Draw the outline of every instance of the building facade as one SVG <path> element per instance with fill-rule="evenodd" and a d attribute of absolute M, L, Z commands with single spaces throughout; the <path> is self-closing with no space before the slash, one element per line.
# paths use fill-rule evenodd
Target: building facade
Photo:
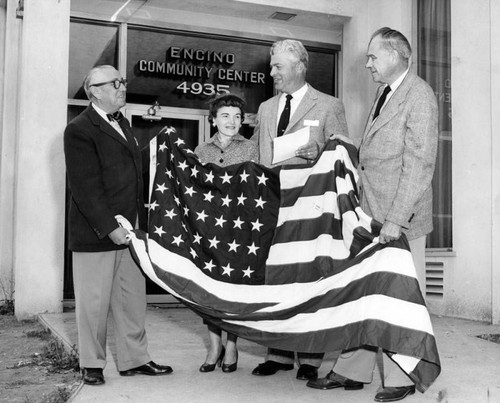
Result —
<path fill-rule="evenodd" d="M 349 0 L 286 1 L 280 0 L 224 0 L 179 2 L 171 0 L 92 1 L 88 0 L 0 0 L 0 299 L 15 297 L 16 316 L 22 319 L 44 312 L 61 312 L 65 300 L 71 299 L 71 256 L 65 245 L 66 182 L 62 138 L 67 121 L 88 105 L 80 83 L 86 72 L 96 64 L 113 64 L 129 82 L 125 113 L 138 133 L 144 137 L 169 123 L 186 132 L 193 146 L 211 136 L 206 100 L 216 92 L 230 91 L 245 97 L 248 104 L 246 134 L 251 135 L 251 122 L 260 102 L 274 95 L 268 67 L 268 46 L 277 39 L 294 38 L 304 42 L 312 58 L 307 80 L 318 89 L 339 97 L 344 102 L 350 135 L 359 141 L 377 88 L 365 68 L 366 50 L 371 33 L 385 25 L 405 33 L 414 47 L 413 68 L 433 86 L 440 106 L 439 160 L 434 181 L 434 231 L 427 243 L 427 279 L 426 296 L 431 313 L 500 323 L 500 251 L 495 246 L 500 237 L 500 133 L 500 83 L 500 50 L 493 40 L 500 32 L 500 0 Z"/>

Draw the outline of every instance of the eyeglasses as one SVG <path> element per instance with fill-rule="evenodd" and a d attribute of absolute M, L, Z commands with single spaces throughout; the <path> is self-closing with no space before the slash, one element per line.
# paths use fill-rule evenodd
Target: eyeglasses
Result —
<path fill-rule="evenodd" d="M 127 85 L 127 80 L 123 78 L 119 79 L 116 79 L 104 82 L 92 84 L 88 86 L 90 87 L 93 86 L 101 86 L 112 83 L 115 89 L 119 89 L 122 84 L 125 88 Z"/>

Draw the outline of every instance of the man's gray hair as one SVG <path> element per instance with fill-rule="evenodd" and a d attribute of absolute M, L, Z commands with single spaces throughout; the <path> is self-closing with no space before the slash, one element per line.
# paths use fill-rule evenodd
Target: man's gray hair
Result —
<path fill-rule="evenodd" d="M 278 41 L 273 44 L 270 50 L 271 56 L 275 54 L 283 52 L 287 52 L 292 54 L 302 63 L 307 71 L 309 59 L 308 53 L 303 44 L 299 41 L 290 39 L 285 39 L 287 40 Z"/>
<path fill-rule="evenodd" d="M 109 69 L 109 68 L 113 69 L 116 67 L 109 65 L 101 65 L 93 67 L 89 72 L 88 72 L 83 81 L 83 88 L 86 94 L 88 99 L 91 100 L 92 96 L 91 92 L 90 91 L 90 83 L 92 79 L 94 74 L 98 71 L 105 69 Z"/>
<path fill-rule="evenodd" d="M 375 37 L 379 36 L 382 40 L 383 45 L 388 51 L 394 50 L 399 54 L 401 58 L 408 62 L 412 54 L 412 50 L 409 42 L 405 36 L 400 32 L 387 27 L 383 27 L 374 32 L 370 40 L 370 43 Z"/>

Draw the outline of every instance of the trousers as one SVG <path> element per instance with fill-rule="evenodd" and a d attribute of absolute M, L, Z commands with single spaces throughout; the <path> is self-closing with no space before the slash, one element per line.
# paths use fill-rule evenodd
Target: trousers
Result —
<path fill-rule="evenodd" d="M 110 316 L 113 328 L 116 350 L 116 366 L 119 371 L 130 369 L 145 364 L 151 360 L 147 350 L 148 344 L 145 329 L 146 305 L 145 279 L 138 266 L 134 262 L 128 248 L 123 250 L 100 252 L 73 252 L 73 273 L 74 281 L 76 318 L 78 331 L 78 341 L 80 364 L 81 368 L 105 368 L 106 362 L 107 325 Z"/>

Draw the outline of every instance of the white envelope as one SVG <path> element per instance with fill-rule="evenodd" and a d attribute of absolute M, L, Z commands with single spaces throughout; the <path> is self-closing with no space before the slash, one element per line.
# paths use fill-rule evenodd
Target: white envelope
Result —
<path fill-rule="evenodd" d="M 311 127 L 307 126 L 300 129 L 295 132 L 287 134 L 283 136 L 277 137 L 274 140 L 274 147 L 273 158 L 272 163 L 275 164 L 281 162 L 290 158 L 295 157 L 295 151 L 300 147 L 308 143 L 310 135 L 310 128 Z"/>

